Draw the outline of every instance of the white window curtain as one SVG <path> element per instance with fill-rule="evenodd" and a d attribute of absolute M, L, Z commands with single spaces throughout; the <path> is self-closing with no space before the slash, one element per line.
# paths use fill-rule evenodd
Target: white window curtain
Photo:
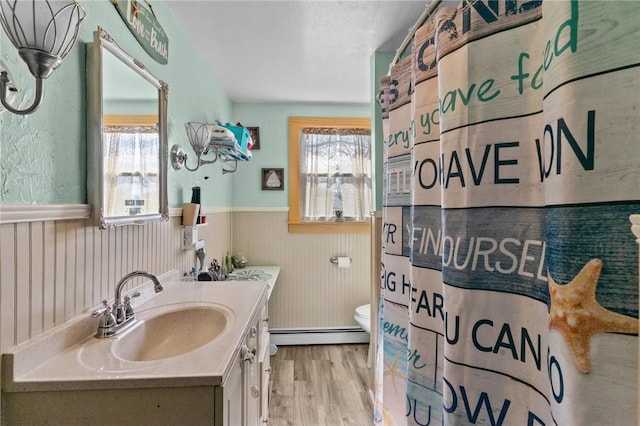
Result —
<path fill-rule="evenodd" d="M 108 214 L 114 216 L 125 216 L 142 214 L 159 209 L 157 196 L 151 196 L 158 193 L 159 185 L 158 177 L 159 173 L 159 150 L 158 132 L 155 126 L 138 126 L 134 127 L 116 126 L 107 126 L 104 133 L 107 146 L 105 151 L 106 177 L 105 188 L 109 189 L 105 195 Z"/>
<path fill-rule="evenodd" d="M 300 216 L 302 221 L 314 222 L 337 220 L 358 221 L 368 220 L 371 207 L 371 146 L 369 129 L 304 128 L 301 135 L 300 186 L 301 211 Z"/>

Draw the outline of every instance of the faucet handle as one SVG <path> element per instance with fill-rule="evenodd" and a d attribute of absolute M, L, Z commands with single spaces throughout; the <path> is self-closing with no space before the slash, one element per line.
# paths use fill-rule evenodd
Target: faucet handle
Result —
<path fill-rule="evenodd" d="M 102 302 L 103 306 L 100 308 L 99 308 L 92 312 L 91 316 L 92 318 L 96 318 L 101 315 L 103 315 L 109 306 L 107 300 L 103 300 Z"/>
<path fill-rule="evenodd" d="M 127 319 L 133 316 L 134 312 L 133 307 L 131 301 L 132 298 L 138 297 L 141 295 L 140 292 L 136 292 L 131 295 L 128 295 L 124 297 L 124 304 L 123 302 L 124 310 L 124 315 L 125 319 Z"/>
<path fill-rule="evenodd" d="M 140 296 L 141 294 L 140 292 L 136 291 L 136 292 L 130 295 L 126 295 L 124 298 L 125 305 L 127 303 L 131 303 L 131 299 L 135 298 Z"/>
<path fill-rule="evenodd" d="M 112 306 L 107 305 L 104 310 L 99 323 L 99 327 L 106 328 L 116 325 L 116 319 L 112 311 L 113 310 Z"/>

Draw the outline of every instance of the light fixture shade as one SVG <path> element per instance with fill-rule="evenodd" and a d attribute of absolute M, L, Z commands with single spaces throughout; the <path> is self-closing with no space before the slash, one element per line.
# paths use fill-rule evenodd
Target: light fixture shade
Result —
<path fill-rule="evenodd" d="M 45 55 L 51 55 L 57 59 L 50 64 L 49 73 L 58 66 L 60 62 L 72 49 L 76 40 L 80 24 L 85 16 L 85 11 L 75 1 L 45 0 L 0 0 L 0 22 L 8 37 L 26 61 L 24 50 L 35 51 L 27 54 L 34 56 L 43 51 Z M 34 76 L 44 78 L 47 76 L 37 75 L 39 71 L 34 70 L 29 63 L 29 68 Z"/>
<path fill-rule="evenodd" d="M 211 124 L 195 122 L 185 123 L 185 129 L 190 143 L 198 158 L 201 156 L 210 143 L 213 126 Z"/>

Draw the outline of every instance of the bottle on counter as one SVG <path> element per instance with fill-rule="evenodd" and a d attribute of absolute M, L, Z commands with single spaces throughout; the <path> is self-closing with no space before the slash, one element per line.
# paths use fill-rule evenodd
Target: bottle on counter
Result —
<path fill-rule="evenodd" d="M 228 276 L 228 272 L 226 264 L 226 259 L 224 259 L 220 268 L 220 274 L 219 276 L 221 281 L 226 280 L 227 276 Z"/>
<path fill-rule="evenodd" d="M 232 259 L 228 251 L 225 258 L 225 263 L 227 267 L 227 272 L 230 273 L 233 271 L 233 266 Z"/>
<path fill-rule="evenodd" d="M 196 187 L 192 187 L 192 194 L 191 203 L 200 205 L 201 203 L 201 188 L 198 186 L 194 186 Z M 199 205 L 198 209 L 197 222 L 195 223 L 200 224 L 201 222 L 201 208 Z"/>

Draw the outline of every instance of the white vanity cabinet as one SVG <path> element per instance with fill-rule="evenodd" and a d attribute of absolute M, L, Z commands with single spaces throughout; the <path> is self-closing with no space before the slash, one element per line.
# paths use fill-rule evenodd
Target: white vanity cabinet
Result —
<path fill-rule="evenodd" d="M 266 426 L 268 422 L 269 389 L 270 369 L 270 337 L 268 327 L 268 302 L 258 309 L 258 313 L 242 339 L 227 379 L 222 386 L 216 388 L 215 395 L 216 402 L 215 411 L 215 426 Z"/>
<path fill-rule="evenodd" d="M 269 323 L 268 310 L 268 302 L 262 310 L 258 329 L 259 335 L 259 342 L 258 361 L 260 376 L 259 384 L 260 392 L 260 420 L 263 425 L 267 425 L 269 416 L 270 374 L 271 370 L 270 365 L 270 336 L 268 327 Z"/>
<path fill-rule="evenodd" d="M 259 425 L 260 411 L 260 374 L 258 358 L 258 352 L 259 348 L 258 341 L 258 327 L 259 317 L 256 322 L 251 328 L 247 337 L 247 343 L 241 349 L 241 356 L 244 360 L 244 384 L 243 399 L 245 403 L 245 413 L 246 415 L 244 425 L 251 426 Z"/>
<path fill-rule="evenodd" d="M 243 417 L 242 403 L 243 399 L 243 375 L 239 357 L 233 362 L 233 366 L 223 386 L 216 387 L 215 392 L 215 404 L 214 413 L 215 419 L 214 424 L 220 426 L 234 426 L 234 422 Z"/>
<path fill-rule="evenodd" d="M 251 415 L 248 419 L 250 425 L 258 424 L 265 426 L 268 424 L 269 415 L 270 375 L 271 370 L 270 361 L 271 350 L 269 328 L 268 299 L 259 313 L 259 320 L 257 324 L 258 335 L 258 341 L 255 365 L 251 367 L 257 368 L 257 382 L 255 382 L 252 375 L 250 387 L 253 395 L 258 395 L 257 400 L 250 400 L 250 411 Z M 241 280 L 237 285 L 242 285 L 242 280 L 246 280 L 248 276 L 255 275 L 267 283 L 268 291 L 267 300 L 275 287 L 279 273 L 281 267 L 275 266 L 250 266 L 245 269 L 236 270 L 231 277 L 232 280 Z M 253 416 L 256 405 L 257 404 L 259 415 L 257 421 Z M 256 384 L 256 388 L 252 387 Z"/>
<path fill-rule="evenodd" d="M 267 287 L 261 282 L 225 283 L 185 283 L 177 281 L 165 284 L 165 291 L 152 299 L 159 305 L 175 309 L 174 305 L 216 303 L 226 306 L 233 315 L 229 331 L 210 343 L 187 354 L 157 361 L 125 362 L 114 357 L 109 350 L 116 340 L 84 338 L 46 361 L 36 363 L 38 355 L 76 333 L 64 328 L 2 355 L 2 407 L 0 425 L 87 424 L 103 422 L 125 425 L 153 424 L 158 425 L 172 424 L 228 426 L 265 426 L 268 414 L 269 348 Z M 77 334 L 94 333 L 93 322 L 87 326 L 82 318 Z"/>
<path fill-rule="evenodd" d="M 255 426 L 260 424 L 260 404 L 261 398 L 260 383 L 261 379 L 258 359 L 257 355 L 262 346 L 258 334 L 259 325 L 261 318 L 257 315 L 249 329 L 244 335 L 236 352 L 236 357 L 232 362 L 230 371 L 223 385 L 215 388 L 215 426 Z"/>

